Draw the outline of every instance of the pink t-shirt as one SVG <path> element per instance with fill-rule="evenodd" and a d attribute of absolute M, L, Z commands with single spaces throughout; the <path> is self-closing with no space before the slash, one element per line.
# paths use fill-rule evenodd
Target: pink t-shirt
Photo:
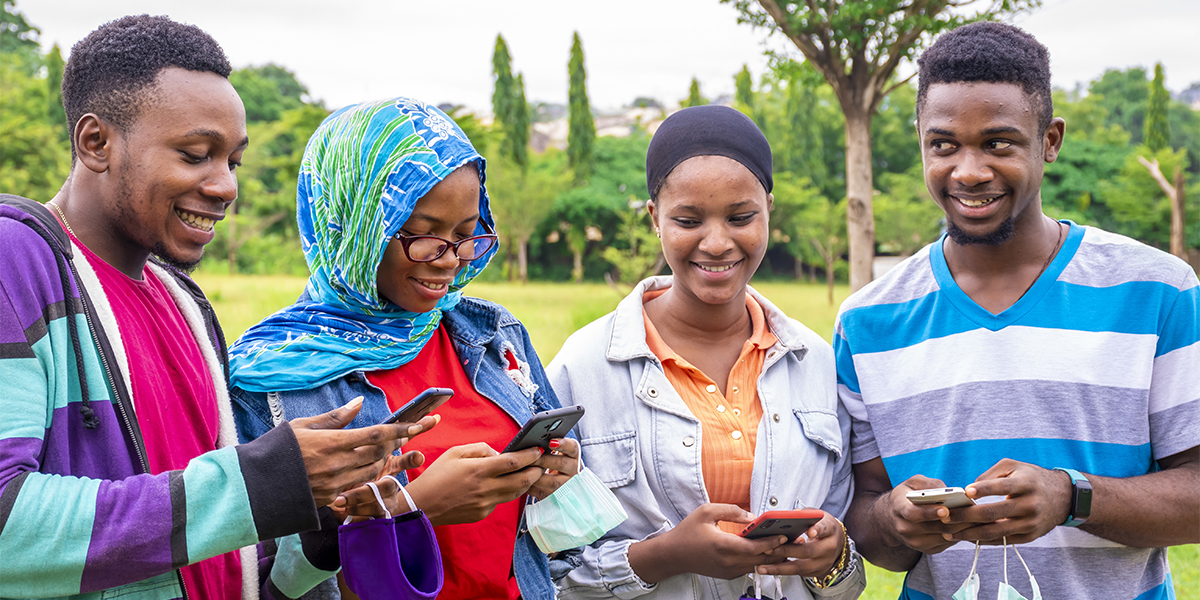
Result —
<path fill-rule="evenodd" d="M 164 286 L 149 269 L 144 269 L 141 282 L 130 278 L 94 254 L 72 236 L 95 272 L 113 309 L 127 358 L 137 419 L 142 432 L 152 475 L 185 468 L 191 459 L 216 448 L 218 417 L 214 384 L 199 347 L 183 316 Z M 240 557 L 235 550 L 182 568 L 183 579 L 190 597 L 219 600 L 238 600 L 241 595 Z"/>

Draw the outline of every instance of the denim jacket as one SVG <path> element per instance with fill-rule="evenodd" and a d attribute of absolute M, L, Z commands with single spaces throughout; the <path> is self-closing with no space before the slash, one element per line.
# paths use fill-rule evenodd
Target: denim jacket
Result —
<path fill-rule="evenodd" d="M 587 417 L 578 427 L 585 462 L 620 499 L 630 518 L 583 551 L 581 565 L 558 582 L 561 598 L 598 598 L 605 597 L 734 600 L 753 582 L 748 576 L 728 581 L 690 574 L 677 575 L 650 586 L 637 577 L 628 563 L 628 549 L 632 543 L 663 534 L 708 500 L 701 465 L 701 426 L 667 379 L 661 364 L 645 342 L 642 293 L 671 286 L 671 276 L 643 280 L 611 313 L 574 333 L 548 367 L 549 378 L 564 405 L 586 405 Z M 842 519 L 852 498 L 852 480 L 848 449 L 850 420 L 837 400 L 834 356 L 830 345 L 810 330 L 787 316 L 755 291 L 748 291 L 762 307 L 768 324 L 779 341 L 768 350 L 757 385 L 764 416 L 758 430 L 750 492 L 751 512 L 819 507 Z M 793 600 L 816 598 L 855 599 L 866 585 L 860 560 L 855 553 L 852 573 L 825 590 L 809 589 L 799 577 L 780 577 L 784 595 Z M 767 581 L 762 592 L 775 597 L 775 586 Z"/>
<path fill-rule="evenodd" d="M 462 366 L 478 392 L 504 410 L 518 424 L 526 422 L 534 413 L 560 407 L 525 328 L 512 314 L 497 304 L 477 298 L 463 297 L 457 307 L 443 314 L 443 320 Z M 357 396 L 364 396 L 362 409 L 349 427 L 356 428 L 377 424 L 391 414 L 383 391 L 368 381 L 363 372 L 355 372 L 315 389 L 262 393 L 250 392 L 234 386 L 231 392 L 236 424 L 242 439 L 253 439 L 269 430 L 279 420 L 315 416 L 339 407 Z M 513 569 L 523 598 L 534 600 L 552 600 L 554 596 L 547 556 L 540 551 L 527 531 L 522 517 L 514 550 Z M 520 362 L 530 364 L 530 379 L 539 387 L 531 396 L 525 394 L 505 372 L 507 364 L 503 356 L 506 349 L 512 349 Z M 317 597 L 338 598 L 335 585 L 322 585 Z"/>

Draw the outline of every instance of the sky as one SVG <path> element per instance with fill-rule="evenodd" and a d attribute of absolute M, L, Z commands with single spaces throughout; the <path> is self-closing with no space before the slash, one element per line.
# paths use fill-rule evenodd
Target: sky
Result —
<path fill-rule="evenodd" d="M 579 32 L 584 46 L 590 99 L 595 109 L 613 109 L 630 103 L 638 96 L 655 97 L 669 106 L 686 97 L 691 78 L 696 76 L 709 99 L 733 91 L 733 77 L 745 64 L 757 78 L 768 68 L 767 48 L 799 54 L 784 37 L 737 23 L 736 9 L 713 0 L 612 0 L 585 2 L 574 0 L 338 0 L 212 0 L 186 2 L 157 0 L 17 0 L 16 7 L 41 31 L 42 45 L 60 44 L 66 57 L 71 45 L 104 22 L 129 14 L 161 14 L 201 27 L 221 43 L 235 68 L 272 62 L 288 68 L 329 108 L 381 97 L 404 95 L 430 102 L 460 104 L 480 112 L 490 112 L 491 58 L 497 33 L 503 34 L 512 54 L 514 71 L 524 73 L 528 101 L 567 102 L 567 65 L 573 32 Z M 1200 80 L 1200 62 L 1195 40 L 1200 39 L 1200 0 L 1045 0 L 1041 9 L 1011 19 L 1049 47 L 1054 86 L 1070 89 L 1100 76 L 1106 69 L 1165 64 L 1168 88 L 1177 92 Z"/>

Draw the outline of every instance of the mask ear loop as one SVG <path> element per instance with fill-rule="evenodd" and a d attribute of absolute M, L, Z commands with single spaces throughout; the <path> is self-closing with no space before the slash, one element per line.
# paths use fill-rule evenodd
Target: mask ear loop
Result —
<path fill-rule="evenodd" d="M 392 517 L 385 504 L 375 482 L 367 482 L 366 485 L 370 487 L 378 503 L 385 513 L 387 519 L 391 519 Z M 350 523 L 352 518 L 351 516 L 347 516 L 342 525 L 346 525 Z M 400 487 L 403 491 L 403 486 Z M 407 492 L 404 493 L 407 497 Z"/>
<path fill-rule="evenodd" d="M 1033 589 L 1035 596 L 1040 597 L 1040 591 L 1030 569 L 1019 552 L 1015 543 L 1013 547 L 1016 554 L 1026 571 Z M 1007 582 L 1007 567 L 1006 569 L 1006 584 Z"/>
<path fill-rule="evenodd" d="M 398 486 L 400 491 L 404 496 L 409 507 L 409 512 L 417 510 L 415 502 L 407 491 L 404 485 L 401 484 L 395 476 L 388 474 L 390 475 L 385 475 L 380 479 L 391 479 Z"/>
<path fill-rule="evenodd" d="M 968 578 L 976 574 L 977 564 L 978 558 L 980 554 L 981 546 L 980 542 L 976 542 L 974 556 L 970 573 L 969 572 Z"/>

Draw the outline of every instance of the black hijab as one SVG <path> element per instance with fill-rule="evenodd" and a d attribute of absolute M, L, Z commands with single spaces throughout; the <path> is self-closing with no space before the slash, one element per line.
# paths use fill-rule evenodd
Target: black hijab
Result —
<path fill-rule="evenodd" d="M 769 194 L 773 189 L 771 148 L 765 137 L 753 121 L 742 113 L 732 108 L 719 105 L 705 105 L 682 109 L 668 117 L 655 132 L 647 151 L 646 164 L 647 185 L 651 199 L 655 199 L 665 179 L 679 164 L 695 156 L 714 155 L 723 156 L 741 163 L 758 179 Z"/>

